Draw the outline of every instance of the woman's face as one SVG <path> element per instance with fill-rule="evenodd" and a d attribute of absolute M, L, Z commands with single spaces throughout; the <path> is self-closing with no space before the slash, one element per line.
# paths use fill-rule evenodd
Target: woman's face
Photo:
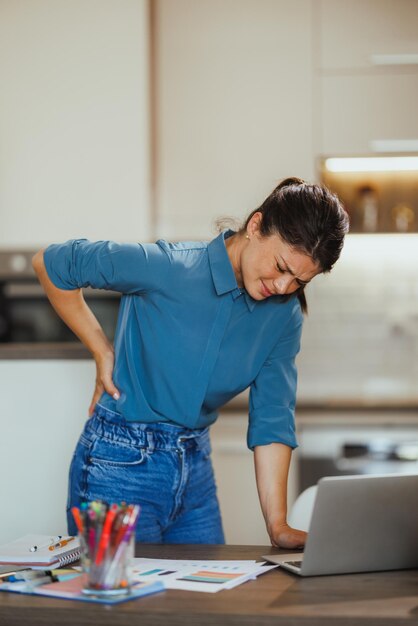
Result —
<path fill-rule="evenodd" d="M 243 286 L 252 298 L 256 300 L 262 300 L 274 295 L 283 295 L 290 294 L 311 281 L 317 274 L 321 273 L 321 268 L 308 255 L 294 249 L 282 239 L 280 235 L 276 234 L 267 237 L 260 234 L 259 227 L 262 213 L 256 213 L 251 219 L 247 227 L 247 236 L 241 255 L 240 271 Z"/>

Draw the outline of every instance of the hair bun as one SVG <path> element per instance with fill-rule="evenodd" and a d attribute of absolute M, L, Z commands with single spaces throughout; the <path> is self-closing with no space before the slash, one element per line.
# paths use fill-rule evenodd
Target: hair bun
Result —
<path fill-rule="evenodd" d="M 276 187 L 274 191 L 276 192 L 286 187 L 293 186 L 299 186 L 305 184 L 305 182 L 303 179 L 296 177 L 290 177 L 285 179 Z"/>

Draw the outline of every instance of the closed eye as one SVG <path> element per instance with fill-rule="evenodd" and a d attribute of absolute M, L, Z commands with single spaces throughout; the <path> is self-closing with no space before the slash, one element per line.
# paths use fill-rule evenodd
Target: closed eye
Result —
<path fill-rule="evenodd" d="M 295 279 L 299 287 L 303 287 L 307 285 L 308 283 L 309 282 L 305 282 L 298 279 Z M 288 271 L 287 269 L 282 267 L 277 263 L 276 265 L 277 269 L 280 273 L 284 273 Z"/>

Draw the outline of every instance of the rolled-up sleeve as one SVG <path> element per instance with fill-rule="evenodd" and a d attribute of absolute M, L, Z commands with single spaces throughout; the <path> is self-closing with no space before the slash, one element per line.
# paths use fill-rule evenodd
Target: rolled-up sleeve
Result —
<path fill-rule="evenodd" d="M 55 286 L 64 290 L 73 290 L 78 288 L 89 287 L 116 291 L 127 294 L 138 294 L 157 288 L 165 280 L 170 264 L 166 251 L 157 244 L 121 244 L 111 241 L 104 241 L 92 242 L 85 239 L 78 239 L 59 244 L 52 244 L 44 252 L 44 263 L 49 277 Z"/>
<path fill-rule="evenodd" d="M 250 388 L 249 421 L 247 436 L 247 446 L 253 450 L 255 446 L 273 443 L 282 443 L 292 448 L 296 448 L 298 444 L 296 439 L 294 414 L 296 399 L 297 373 L 295 362 L 295 358 L 300 348 L 300 343 L 303 321 L 303 317 L 299 305 L 297 305 L 284 333 L 267 359 Z"/>

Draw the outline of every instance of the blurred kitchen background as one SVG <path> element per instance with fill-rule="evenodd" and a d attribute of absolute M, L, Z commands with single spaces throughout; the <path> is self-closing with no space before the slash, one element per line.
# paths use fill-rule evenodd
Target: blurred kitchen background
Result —
<path fill-rule="evenodd" d="M 289 488 L 289 506 L 299 492 L 325 475 L 418 470 L 418 1 L 414 0 L 13 0 L 0 0 L 0 378 L 1 382 L 0 497 L 7 511 L 0 520 L 1 543 L 27 532 L 65 532 L 66 480 L 71 456 L 93 392 L 95 372 L 93 360 L 58 320 L 37 285 L 29 262 L 34 250 L 49 243 L 77 237 L 131 241 L 210 239 L 215 235 L 215 220 L 226 215 L 241 220 L 266 197 L 282 177 L 295 176 L 327 184 L 342 197 L 353 225 L 340 261 L 330 275 L 317 278 L 307 290 L 309 308 L 300 355 L 297 424 L 300 446 L 293 456 Z M 252 455 L 246 448 L 246 394 L 227 405 L 212 432 L 214 460 L 228 543 L 269 543 L 256 495 Z M 111 337 L 118 308 L 118 294 L 86 291 L 86 297 Z"/>

